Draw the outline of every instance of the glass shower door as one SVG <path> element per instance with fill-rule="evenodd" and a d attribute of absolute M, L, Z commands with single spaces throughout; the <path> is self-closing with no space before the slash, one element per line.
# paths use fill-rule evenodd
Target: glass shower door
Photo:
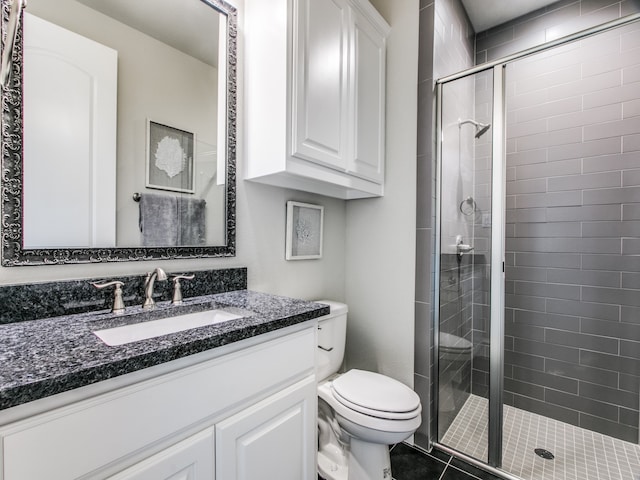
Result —
<path fill-rule="evenodd" d="M 484 462 L 490 462 L 489 442 L 490 352 L 491 319 L 492 239 L 494 216 L 492 210 L 493 147 L 494 71 L 490 69 L 443 84 L 440 91 L 439 116 L 441 137 L 439 156 L 439 204 L 438 229 L 439 245 L 437 271 L 439 285 L 437 303 L 436 359 L 438 384 L 437 393 L 437 436 L 440 443 Z"/>
<path fill-rule="evenodd" d="M 440 447 L 473 463 L 496 467 L 502 476 L 531 480 L 577 478 L 636 478 L 640 472 L 639 419 L 640 337 L 640 233 L 640 24 L 636 16 L 506 60 L 503 64 L 477 67 L 438 81 L 438 138 L 435 285 L 434 424 L 431 431 Z"/>

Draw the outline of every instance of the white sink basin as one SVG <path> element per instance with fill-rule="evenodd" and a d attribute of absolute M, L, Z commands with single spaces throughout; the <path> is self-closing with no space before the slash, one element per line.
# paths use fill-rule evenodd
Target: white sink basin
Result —
<path fill-rule="evenodd" d="M 95 331 L 93 333 L 99 337 L 104 343 L 110 346 L 116 346 L 173 333 L 179 332 L 194 328 L 211 325 L 235 319 L 241 318 L 243 316 L 220 310 L 208 310 L 189 314 L 155 320 Z"/>

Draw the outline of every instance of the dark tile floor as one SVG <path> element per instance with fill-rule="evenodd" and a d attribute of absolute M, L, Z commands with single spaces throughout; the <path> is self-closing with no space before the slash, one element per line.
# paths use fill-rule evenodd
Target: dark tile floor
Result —
<path fill-rule="evenodd" d="M 406 444 L 402 443 L 394 446 L 391 451 L 391 460 L 393 479 L 398 480 L 499 480 L 497 477 L 457 459 L 443 452 L 434 449 L 429 453 L 425 453 Z"/>

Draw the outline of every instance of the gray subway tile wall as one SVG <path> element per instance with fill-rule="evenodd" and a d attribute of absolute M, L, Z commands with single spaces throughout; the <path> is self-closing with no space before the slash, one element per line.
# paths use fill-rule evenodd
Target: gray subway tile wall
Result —
<path fill-rule="evenodd" d="M 514 285 L 507 299 L 507 336 L 512 338 L 506 357 L 506 400 L 511 405 L 626 440 L 638 442 L 638 377 L 640 370 L 640 323 L 627 320 L 640 312 L 624 310 L 640 308 L 640 257 L 636 256 L 640 226 L 637 220 L 640 172 L 636 136 L 640 130 L 640 117 L 635 111 L 640 82 L 624 83 L 624 70 L 640 64 L 640 45 L 632 40 L 640 37 L 640 27 L 632 25 L 606 34 L 600 43 L 592 38 L 521 61 L 507 66 L 508 152 L 506 166 L 514 171 L 507 184 L 509 233 L 506 244 L 510 262 L 505 278 Z M 582 13 L 595 11 L 610 16 L 610 10 L 603 2 L 576 2 Z M 521 25 L 532 27 L 539 16 L 533 15 Z M 626 137 L 628 151 L 622 151 Z"/>
<path fill-rule="evenodd" d="M 638 13 L 638 3 L 634 0 L 621 1 L 603 0 L 563 0 L 530 13 L 512 21 L 477 34 L 476 39 L 476 54 L 477 60 L 486 61 L 492 61 L 570 34 L 634 13 Z"/>
<path fill-rule="evenodd" d="M 625 80 L 624 71 L 640 64 L 640 26 L 632 25 L 606 34 L 600 40 L 588 39 L 507 66 L 507 132 L 509 147 L 506 166 L 514 171 L 507 184 L 509 229 L 507 281 L 513 284 L 507 302 L 506 336 L 512 337 L 506 357 L 505 397 L 508 404 L 629 441 L 638 442 L 640 353 L 640 294 L 640 257 L 634 256 L 640 251 L 638 214 L 640 167 L 636 137 L 640 131 L 640 119 L 636 105 L 640 83 Z M 607 2 L 574 2 L 572 9 L 579 5 L 582 15 L 612 15 Z M 532 14 L 519 28 L 532 28 L 543 15 Z M 506 49 L 503 33 L 498 39 Z M 483 44 L 491 43 L 488 35 Z"/>

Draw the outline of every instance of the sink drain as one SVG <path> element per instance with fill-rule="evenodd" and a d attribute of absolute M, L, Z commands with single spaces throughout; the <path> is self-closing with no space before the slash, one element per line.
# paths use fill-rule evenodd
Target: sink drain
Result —
<path fill-rule="evenodd" d="M 548 460 L 552 460 L 555 458 L 553 454 L 549 451 L 545 449 L 541 448 L 537 448 L 534 450 L 535 454 L 544 459 Z"/>

